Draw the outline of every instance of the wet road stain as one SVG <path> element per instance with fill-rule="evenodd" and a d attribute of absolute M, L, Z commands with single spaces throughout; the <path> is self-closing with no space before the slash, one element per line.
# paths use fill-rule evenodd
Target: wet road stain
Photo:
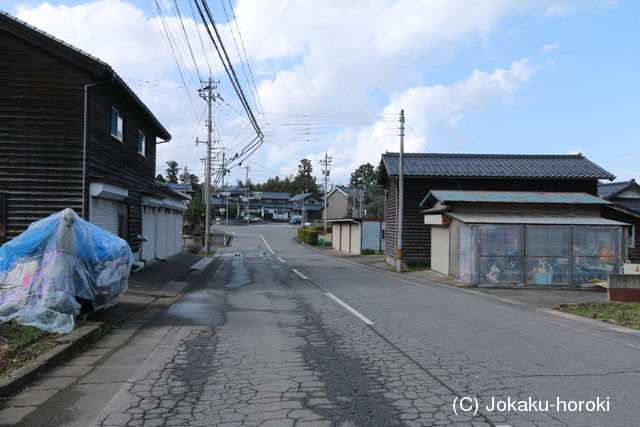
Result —
<path fill-rule="evenodd" d="M 186 294 L 178 301 L 166 309 L 163 320 L 172 325 L 213 326 L 221 325 L 226 322 L 225 311 L 225 302 L 221 297 L 206 293 L 194 293 L 190 294 Z"/>
<path fill-rule="evenodd" d="M 234 258 L 230 260 L 231 268 L 231 273 L 226 284 L 224 286 L 225 288 L 230 289 L 236 289 L 241 288 L 252 283 L 252 276 L 251 272 L 244 259 L 240 258 Z"/>

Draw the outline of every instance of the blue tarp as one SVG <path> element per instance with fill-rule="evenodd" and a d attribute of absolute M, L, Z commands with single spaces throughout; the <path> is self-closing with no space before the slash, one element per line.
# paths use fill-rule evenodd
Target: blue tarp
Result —
<path fill-rule="evenodd" d="M 25 232 L 0 247 L 0 322 L 15 319 L 18 323 L 35 326 L 46 331 L 66 333 L 73 329 L 75 316 L 80 312 L 79 298 L 91 301 L 95 310 L 117 304 L 118 295 L 127 290 L 128 278 L 133 260 L 131 249 L 126 241 L 82 219 L 71 209 L 67 209 L 31 224 Z"/>

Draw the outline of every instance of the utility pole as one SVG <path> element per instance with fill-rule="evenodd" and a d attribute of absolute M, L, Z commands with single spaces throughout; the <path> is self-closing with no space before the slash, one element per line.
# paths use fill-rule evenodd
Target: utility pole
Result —
<path fill-rule="evenodd" d="M 306 216 L 304 200 L 304 196 L 306 193 L 307 189 L 305 189 L 302 194 L 301 202 L 302 216 L 302 226 L 304 227 L 306 223 Z"/>
<path fill-rule="evenodd" d="M 207 141 L 206 139 L 207 151 L 205 173 L 205 184 L 204 193 L 206 201 L 205 218 L 205 252 L 210 253 L 210 243 L 211 239 L 210 232 L 211 194 L 211 163 L 212 141 L 212 103 L 219 95 L 212 93 L 217 87 L 218 82 L 214 82 L 210 76 L 208 81 L 202 81 L 207 85 L 198 90 L 199 96 L 207 102 L 208 117 L 207 124 Z M 204 142 L 196 140 L 197 143 Z"/>
<path fill-rule="evenodd" d="M 245 210 L 244 214 L 245 218 L 248 216 L 249 212 L 249 208 L 248 189 L 248 180 L 250 168 L 248 164 L 245 168 L 246 169 L 246 173 L 245 186 L 244 184 L 245 189 L 244 194 L 245 192 Z"/>
<path fill-rule="evenodd" d="M 403 242 L 402 236 L 403 232 L 403 213 L 404 193 L 403 166 L 404 144 L 404 125 L 405 121 L 404 110 L 401 110 L 400 115 L 400 140 L 399 163 L 398 205 L 397 232 L 396 237 L 397 241 L 396 254 L 396 266 L 397 272 L 402 272 L 403 266 L 403 252 L 402 248 Z"/>
<path fill-rule="evenodd" d="M 327 151 L 325 151 L 325 155 L 324 159 L 319 162 L 324 167 L 322 172 L 324 177 L 324 199 L 323 216 L 324 234 L 328 233 L 327 232 L 327 200 L 328 186 L 329 172 L 329 167 L 332 161 L 332 157 L 329 157 Z"/>

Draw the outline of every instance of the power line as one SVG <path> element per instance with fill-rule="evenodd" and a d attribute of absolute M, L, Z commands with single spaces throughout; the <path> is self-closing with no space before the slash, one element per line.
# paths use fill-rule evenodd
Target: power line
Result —
<path fill-rule="evenodd" d="M 228 15 L 224 0 L 221 1 L 225 16 L 229 24 L 228 26 L 242 66 L 244 75 L 248 85 L 255 106 L 257 109 L 259 104 L 256 100 L 258 99 L 257 89 L 251 68 L 251 67 L 246 56 L 246 51 L 235 13 L 230 0 L 228 0 L 229 5 L 233 18 L 233 24 L 235 24 L 236 30 L 242 49 L 242 54 L 241 52 L 234 34 L 232 22 Z M 250 80 L 247 74 L 247 69 L 251 78 Z"/>
<path fill-rule="evenodd" d="M 286 7 L 283 10 L 268 32 L 263 39 L 254 50 L 251 56 L 251 59 L 270 35 L 282 18 L 293 2 L 293 0 L 290 0 Z"/>
<path fill-rule="evenodd" d="M 178 0 L 173 0 L 172 7 L 174 7 L 175 14 L 178 16 L 180 25 L 186 42 L 188 47 L 189 52 L 197 74 L 200 81 L 202 80 L 202 77 L 198 67 L 196 59 L 190 42 L 184 24 L 177 1 Z"/>
<path fill-rule="evenodd" d="M 171 39 L 165 20 L 164 16 L 160 7 L 157 0 L 154 0 L 155 5 L 163 26 L 164 33 L 166 37 L 168 43 L 174 60 L 178 69 L 179 74 L 182 82 L 185 88 L 186 93 L 193 110 L 197 119 L 198 114 L 188 89 L 187 88 L 188 86 L 185 79 L 181 68 L 173 45 Z"/>
<path fill-rule="evenodd" d="M 210 38 L 213 43 L 215 48 L 235 91 L 241 102 L 258 137 L 262 138 L 262 133 L 249 104 L 243 91 L 232 63 L 222 41 L 221 37 L 206 0 L 194 0 L 199 13 L 204 23 Z M 215 36 L 212 33 L 207 22 L 208 19 Z M 206 13 L 207 17 L 207 19 L 201 7 L 200 2 Z"/>

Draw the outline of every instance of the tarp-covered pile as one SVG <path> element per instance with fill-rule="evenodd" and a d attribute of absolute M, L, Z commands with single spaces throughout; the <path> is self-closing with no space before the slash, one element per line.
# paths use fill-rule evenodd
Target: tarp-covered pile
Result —
<path fill-rule="evenodd" d="M 133 260 L 131 249 L 126 241 L 82 219 L 71 209 L 66 209 L 31 224 L 25 232 L 0 247 L 0 322 L 15 319 L 18 323 L 35 326 L 46 331 L 66 333 L 73 329 L 75 316 L 80 313 L 80 305 L 75 298 L 90 300 L 95 310 L 117 304 L 118 294 L 127 291 L 128 278 Z"/>

